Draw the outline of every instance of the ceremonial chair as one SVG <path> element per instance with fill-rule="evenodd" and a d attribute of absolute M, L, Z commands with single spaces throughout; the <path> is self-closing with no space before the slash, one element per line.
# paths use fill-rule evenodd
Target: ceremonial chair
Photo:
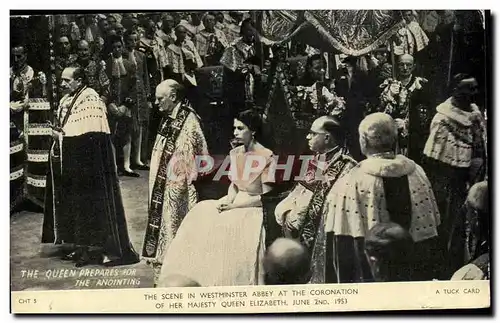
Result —
<path fill-rule="evenodd" d="M 265 244 L 266 248 L 270 246 L 275 240 L 283 236 L 283 231 L 281 226 L 277 222 L 275 216 L 275 210 L 277 205 L 289 195 L 295 184 L 293 181 L 278 183 L 272 190 L 265 194 L 261 195 L 261 200 L 263 208 L 263 212 L 264 218 L 263 223 L 266 234 L 265 237 Z"/>
<path fill-rule="evenodd" d="M 308 150 L 306 136 L 312 121 L 313 116 L 303 110 L 303 103 L 296 90 L 296 84 L 303 76 L 305 72 L 305 62 L 308 57 L 297 57 L 284 60 L 277 59 L 272 62 L 269 72 L 267 88 L 268 92 L 265 107 L 265 124 L 270 133 L 269 137 L 273 138 L 272 147 L 274 153 L 283 159 L 280 163 L 285 162 L 290 155 L 296 157 Z M 276 221 L 274 212 L 277 205 L 290 194 L 296 183 L 293 179 L 299 169 L 296 163 L 299 158 L 295 158 L 294 169 L 291 179 L 277 180 L 273 190 L 261 196 L 264 215 L 264 224 L 266 232 L 266 247 L 278 238 L 284 236 L 282 228 Z"/>
<path fill-rule="evenodd" d="M 229 150 L 229 138 L 233 122 L 232 117 L 229 121 L 227 117 L 229 113 L 224 103 L 222 86 L 223 78 L 223 66 L 207 66 L 196 70 L 197 90 L 197 102 L 193 102 L 194 108 L 200 116 L 203 129 L 208 146 L 210 154 L 226 154 Z"/>

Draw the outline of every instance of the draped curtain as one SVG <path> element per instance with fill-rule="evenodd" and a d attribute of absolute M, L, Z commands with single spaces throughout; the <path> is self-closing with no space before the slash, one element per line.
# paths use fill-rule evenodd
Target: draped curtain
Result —
<path fill-rule="evenodd" d="M 262 32 L 264 37 L 279 43 L 284 43 L 294 39 L 301 42 L 326 52 L 340 53 L 351 56 L 361 56 L 367 54 L 386 42 L 404 23 L 402 11 L 394 10 L 326 10 L 302 11 L 279 10 L 275 11 L 264 11 L 262 21 Z"/>

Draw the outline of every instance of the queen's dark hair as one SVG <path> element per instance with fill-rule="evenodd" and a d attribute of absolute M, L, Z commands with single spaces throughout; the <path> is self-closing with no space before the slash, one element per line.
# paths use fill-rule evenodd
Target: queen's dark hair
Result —
<path fill-rule="evenodd" d="M 235 118 L 240 121 L 244 124 L 252 131 L 255 133 L 254 136 L 257 141 L 261 141 L 263 132 L 263 120 L 261 116 L 257 111 L 248 109 L 250 110 L 241 111 Z"/>

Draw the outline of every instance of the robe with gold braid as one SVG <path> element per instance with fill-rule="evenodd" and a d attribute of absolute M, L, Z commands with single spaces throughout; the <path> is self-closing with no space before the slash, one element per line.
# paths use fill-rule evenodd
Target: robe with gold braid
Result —
<path fill-rule="evenodd" d="M 324 207 L 330 191 L 337 181 L 348 173 L 356 165 L 356 161 L 348 155 L 343 154 L 343 151 L 338 151 L 332 158 L 327 167 L 322 173 L 326 180 L 319 183 L 314 188 L 312 196 L 307 207 L 302 214 L 298 214 L 301 221 L 299 238 L 302 244 L 308 248 L 311 256 L 311 283 L 325 283 L 326 278 L 330 269 L 326 265 L 327 260 L 329 255 L 326 246 L 327 236 L 324 228 L 325 218 Z"/>
<path fill-rule="evenodd" d="M 205 138 L 199 123 L 199 119 L 190 106 L 188 101 L 186 100 L 174 108 L 173 112 L 164 119 L 157 135 L 152 154 L 149 178 L 149 198 L 148 223 L 145 235 L 142 255 L 147 261 L 152 263 L 155 273 L 155 280 L 159 273 L 164 253 L 174 237 L 186 214 L 197 203 L 197 193 L 192 181 L 196 178 L 191 175 L 196 175 L 194 162 L 197 155 L 208 154 L 208 150 Z"/>

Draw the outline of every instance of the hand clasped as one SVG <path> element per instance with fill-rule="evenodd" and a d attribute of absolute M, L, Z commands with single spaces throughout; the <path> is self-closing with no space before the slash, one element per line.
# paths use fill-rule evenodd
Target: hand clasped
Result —
<path fill-rule="evenodd" d="M 217 211 L 218 209 L 219 213 L 221 213 L 225 211 L 227 211 L 233 208 L 233 204 L 222 203 L 217 206 Z"/>

